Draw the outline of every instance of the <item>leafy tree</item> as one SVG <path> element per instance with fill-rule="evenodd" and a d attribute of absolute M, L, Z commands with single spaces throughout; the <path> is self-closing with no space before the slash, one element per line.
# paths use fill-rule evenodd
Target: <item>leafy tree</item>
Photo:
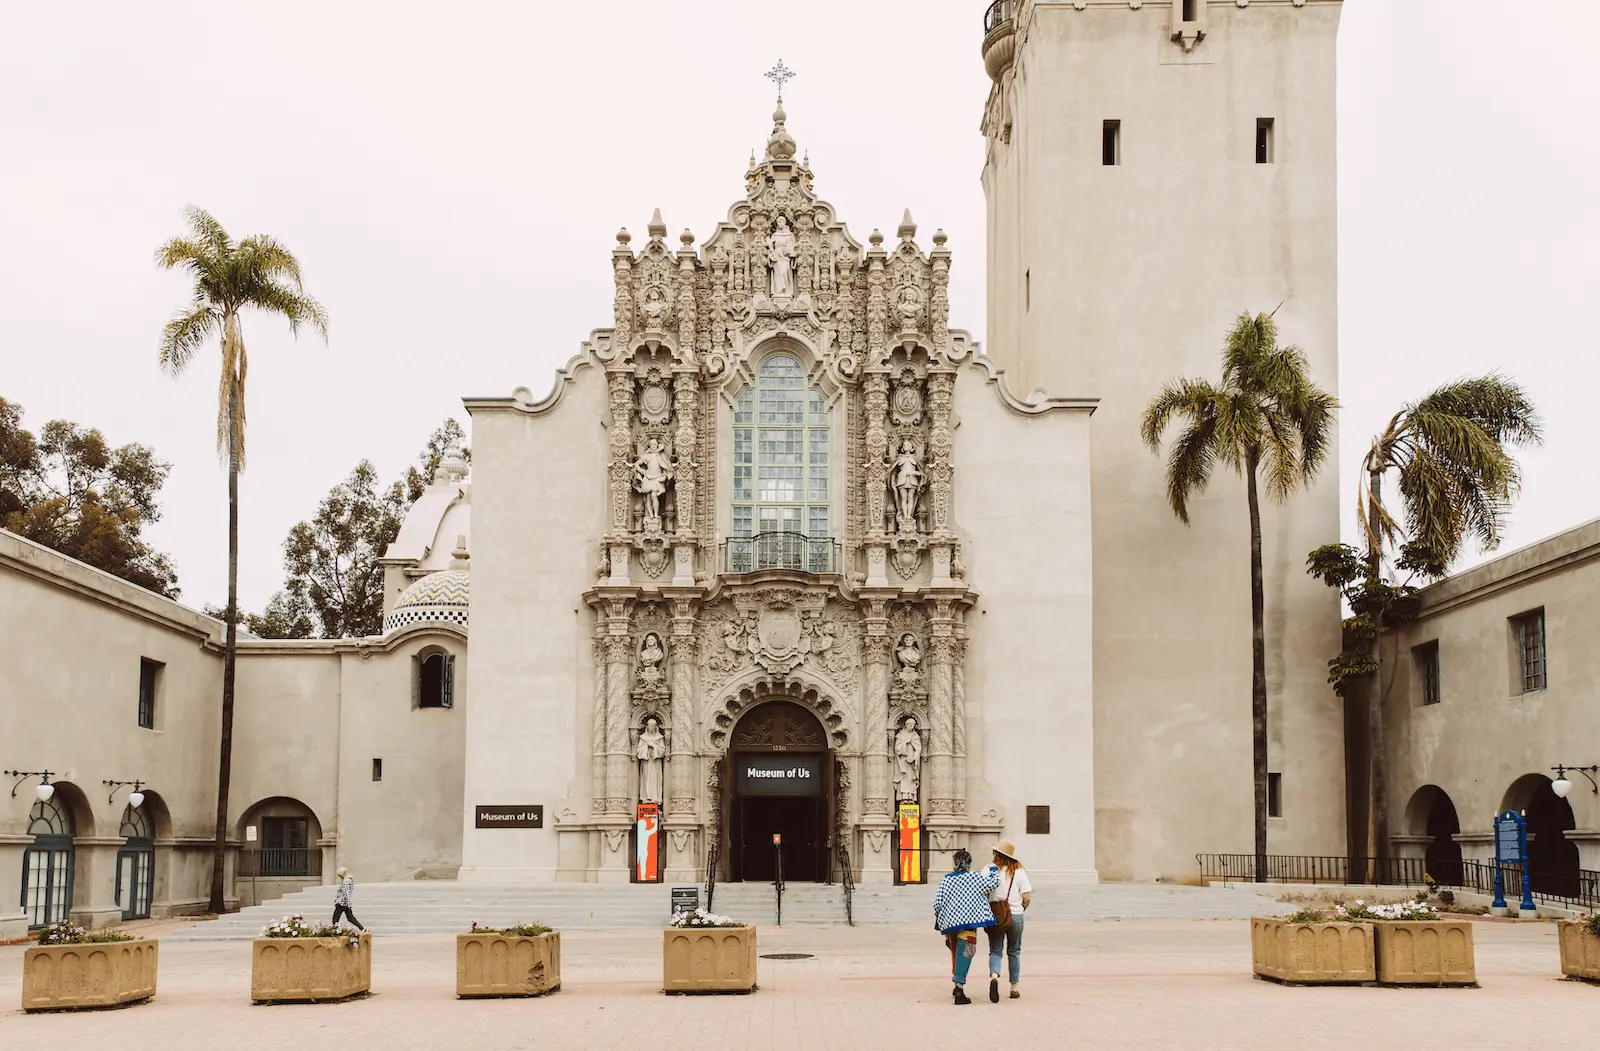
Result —
<path fill-rule="evenodd" d="M 22 406 L 0 398 L 0 526 L 170 599 L 179 596 L 175 572 L 168 556 L 154 551 L 141 536 L 144 526 L 160 519 L 158 496 L 171 467 L 149 448 L 135 443 L 112 449 L 98 430 L 64 420 L 47 421 L 37 437 L 22 427 Z"/>
<path fill-rule="evenodd" d="M 1265 881 L 1267 865 L 1268 701 L 1265 665 L 1263 568 L 1259 489 L 1263 482 L 1268 496 L 1279 503 L 1313 479 L 1332 445 L 1336 399 L 1312 383 L 1309 362 L 1300 347 L 1279 347 L 1273 316 L 1244 312 L 1224 338 L 1221 385 L 1202 379 L 1182 379 L 1166 385 L 1144 411 L 1140 434 L 1153 453 L 1160 454 L 1163 435 L 1175 417 L 1185 422 L 1168 455 L 1166 474 L 1169 503 L 1177 518 L 1188 526 L 1190 497 L 1205 490 L 1214 467 L 1219 463 L 1245 478 L 1250 536 L 1250 577 L 1252 624 L 1252 722 L 1256 880 Z"/>
<path fill-rule="evenodd" d="M 327 340 L 327 315 L 321 304 L 304 293 L 298 260 L 281 244 L 265 234 L 234 241 L 215 218 L 200 208 L 185 209 L 188 236 L 171 239 L 158 249 L 155 260 L 163 269 L 183 269 L 193 282 L 190 302 L 163 329 L 159 358 L 161 366 L 174 376 L 184 371 L 196 353 L 215 336 L 220 336 L 220 376 L 217 412 L 217 447 L 227 466 L 229 513 L 229 553 L 218 787 L 209 911 L 221 913 L 224 903 L 224 872 L 231 763 L 238 613 L 237 594 L 238 550 L 238 478 L 246 463 L 245 446 L 247 354 L 239 317 L 248 308 L 283 317 L 295 334 L 307 322 Z"/>
<path fill-rule="evenodd" d="M 376 469 L 365 459 L 322 499 L 314 518 L 294 525 L 284 543 L 285 583 L 262 615 L 247 615 L 244 622 L 253 635 L 272 638 L 361 637 L 382 632 L 384 585 L 383 567 L 377 562 L 397 536 L 406 513 L 430 481 L 447 451 L 458 447 L 469 461 L 471 452 L 464 447 L 465 433 L 456 421 L 448 418 L 431 436 L 415 464 L 385 490 L 378 490 Z"/>
<path fill-rule="evenodd" d="M 1362 546 L 1328 545 L 1309 553 L 1308 572 L 1342 591 L 1351 606 L 1344 650 L 1329 662 L 1329 679 L 1341 696 L 1366 688 L 1370 779 L 1370 829 L 1380 871 L 1389 857 L 1387 774 L 1378 642 L 1382 632 L 1415 617 L 1418 608 L 1411 579 L 1443 577 L 1470 537 L 1486 552 L 1498 546 L 1505 517 L 1520 486 L 1520 468 L 1508 448 L 1542 442 L 1539 415 L 1521 387 L 1500 376 L 1456 380 L 1401 408 L 1373 441 L 1362 463 L 1366 485 L 1359 495 L 1358 510 L 1363 531 Z M 1395 477 L 1400 507 L 1389 504 L 1383 483 L 1391 471 Z M 1395 549 L 1394 572 L 1385 577 L 1385 556 Z"/>

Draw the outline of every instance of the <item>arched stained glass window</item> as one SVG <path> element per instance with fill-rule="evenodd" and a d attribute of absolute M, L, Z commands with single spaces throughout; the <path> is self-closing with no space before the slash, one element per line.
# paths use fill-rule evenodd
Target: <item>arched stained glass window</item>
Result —
<path fill-rule="evenodd" d="M 826 397 L 809 383 L 801 361 L 790 353 L 772 353 L 762 361 L 754 383 L 746 387 L 736 399 L 733 430 L 732 537 L 747 537 L 770 532 L 799 533 L 814 538 L 830 537 L 830 409 Z"/>

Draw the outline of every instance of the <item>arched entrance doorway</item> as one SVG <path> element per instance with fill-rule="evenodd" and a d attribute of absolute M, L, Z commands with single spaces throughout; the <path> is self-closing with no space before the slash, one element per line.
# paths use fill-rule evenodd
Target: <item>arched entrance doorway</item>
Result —
<path fill-rule="evenodd" d="M 790 701 L 767 701 L 741 716 L 731 735 L 724 783 L 730 786 L 729 825 L 729 878 L 734 881 L 767 881 L 775 878 L 779 846 L 773 837 L 780 839 L 785 881 L 822 881 L 828 877 L 828 816 L 830 812 L 832 772 L 826 729 L 808 709 Z"/>
<path fill-rule="evenodd" d="M 1579 892 L 1579 857 L 1577 844 L 1566 837 L 1565 832 L 1577 827 L 1570 803 L 1553 792 L 1550 778 L 1541 774 L 1527 774 L 1513 783 L 1506 795 L 1504 809 L 1522 810 L 1527 822 L 1529 868 L 1532 888 L 1536 891 L 1559 896 L 1576 896 Z"/>
<path fill-rule="evenodd" d="M 1439 883 L 1448 886 L 1461 886 L 1463 871 L 1461 844 L 1453 838 L 1461 832 L 1457 810 L 1448 794 L 1436 785 L 1426 785 L 1417 790 L 1407 808 L 1407 831 L 1414 835 L 1429 836 L 1425 849 L 1425 870 Z"/>
<path fill-rule="evenodd" d="M 155 832 L 151 812 L 143 806 L 135 807 L 131 804 L 125 805 L 118 831 L 125 841 L 117 856 L 116 899 L 122 911 L 122 920 L 146 919 L 150 916 L 155 874 L 154 851 Z"/>

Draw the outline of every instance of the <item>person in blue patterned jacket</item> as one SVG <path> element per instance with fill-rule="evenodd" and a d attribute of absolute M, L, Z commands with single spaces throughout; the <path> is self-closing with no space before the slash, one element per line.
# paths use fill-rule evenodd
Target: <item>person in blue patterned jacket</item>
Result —
<path fill-rule="evenodd" d="M 995 920 L 989 904 L 990 892 L 998 886 L 998 871 L 992 864 L 980 875 L 971 871 L 972 857 L 966 849 L 957 849 L 952 858 L 953 871 L 941 879 L 933 901 L 935 927 L 944 935 L 952 957 L 953 1000 L 958 1005 L 971 1003 L 964 989 L 971 963 L 976 954 L 977 932 L 994 925 Z"/>

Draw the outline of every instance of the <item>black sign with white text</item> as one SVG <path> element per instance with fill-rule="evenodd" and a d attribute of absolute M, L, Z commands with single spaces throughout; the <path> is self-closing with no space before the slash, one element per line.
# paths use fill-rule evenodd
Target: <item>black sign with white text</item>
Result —
<path fill-rule="evenodd" d="M 782 754 L 762 754 L 758 755 L 738 755 L 734 757 L 736 790 L 742 795 L 820 795 L 824 793 L 823 756 L 819 754 L 786 755 Z"/>
<path fill-rule="evenodd" d="M 475 828 L 495 828 L 538 829 L 543 827 L 543 805 L 509 806 L 481 806 L 475 806 Z"/>

